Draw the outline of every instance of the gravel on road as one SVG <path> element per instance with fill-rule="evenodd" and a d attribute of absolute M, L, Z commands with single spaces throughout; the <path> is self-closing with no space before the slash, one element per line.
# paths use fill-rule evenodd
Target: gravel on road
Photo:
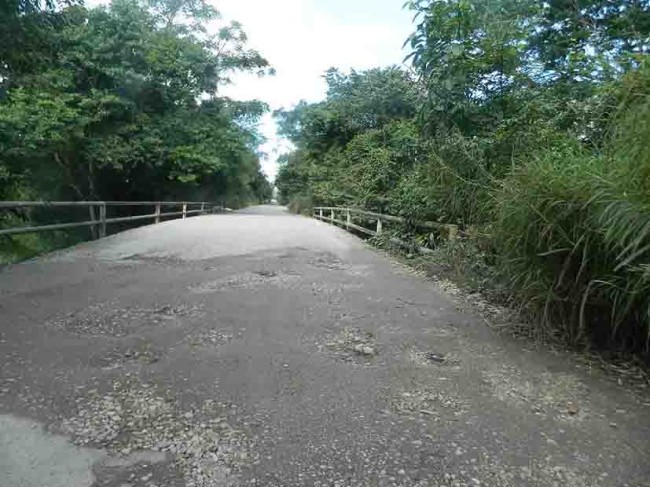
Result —
<path fill-rule="evenodd" d="M 257 207 L 230 214 L 203 216 L 145 226 L 0 270 L 0 486 L 143 487 L 184 486 L 337 487 L 602 486 L 650 486 L 650 393 L 576 360 L 572 355 L 494 334 L 480 315 L 440 287 L 390 260 L 340 229 L 272 207 Z"/>

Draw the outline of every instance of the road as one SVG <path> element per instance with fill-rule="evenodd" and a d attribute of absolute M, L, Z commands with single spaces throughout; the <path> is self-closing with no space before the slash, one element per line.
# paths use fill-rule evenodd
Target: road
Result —
<path fill-rule="evenodd" d="M 340 229 L 272 207 L 259 207 L 233 214 L 205 216 L 146 226 L 3 269 L 0 275 L 0 485 L 28 487 L 297 486 L 650 486 L 650 401 L 648 393 L 567 354 L 495 334 L 478 314 L 469 311 L 434 283 L 414 274 Z"/>

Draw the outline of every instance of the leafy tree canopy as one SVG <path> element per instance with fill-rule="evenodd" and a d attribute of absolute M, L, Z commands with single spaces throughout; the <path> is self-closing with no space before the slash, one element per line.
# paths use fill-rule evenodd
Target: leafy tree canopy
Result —
<path fill-rule="evenodd" d="M 39 4 L 16 6 L 14 19 L 0 24 L 0 37 L 14 40 L 0 49 L 0 190 L 3 197 L 27 193 L 39 198 L 120 199 L 146 199 L 185 198 L 249 200 L 268 197 L 270 186 L 262 181 L 257 148 L 261 138 L 256 129 L 258 119 L 268 109 L 262 102 L 235 102 L 218 96 L 219 88 L 235 72 L 271 73 L 268 63 L 260 54 L 246 47 L 246 37 L 239 23 L 224 25 L 212 36 L 206 26 L 220 17 L 217 11 L 201 0 L 116 0 L 107 7 L 87 9 L 77 5 L 44 5 L 44 11 L 36 8 Z"/>

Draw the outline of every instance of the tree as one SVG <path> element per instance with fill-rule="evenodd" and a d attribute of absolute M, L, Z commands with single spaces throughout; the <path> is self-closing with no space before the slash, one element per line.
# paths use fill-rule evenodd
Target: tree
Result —
<path fill-rule="evenodd" d="M 544 3 L 536 28 L 531 37 L 531 48 L 536 51 L 547 69 L 565 76 L 580 76 L 588 78 L 597 78 L 610 71 L 616 66 L 615 71 L 628 69 L 638 64 L 638 56 L 650 52 L 650 3 L 646 0 L 552 0 Z"/>
<path fill-rule="evenodd" d="M 134 0 L 115 0 L 110 6 L 88 10 L 74 5 L 57 12 L 20 13 L 14 21 L 38 33 L 39 42 L 29 43 L 23 38 L 4 55 L 0 85 L 6 94 L 0 98 L 0 163 L 3 194 L 29 191 L 40 197 L 91 199 L 159 199 L 179 197 L 258 199 L 267 191 L 260 179 L 256 122 L 268 108 L 260 102 L 238 103 L 218 97 L 219 86 L 227 82 L 230 73 L 238 71 L 269 72 L 267 60 L 245 46 L 246 37 L 239 26 L 225 25 L 215 37 L 207 34 L 204 23 L 218 18 L 218 12 L 203 2 L 192 0 L 155 1 L 145 5 Z M 56 22 L 39 22 L 52 16 Z"/>
<path fill-rule="evenodd" d="M 283 160 L 278 177 L 277 185 L 285 201 L 300 193 L 308 194 L 319 202 L 346 202 L 380 208 L 386 200 L 378 195 L 396 184 L 395 167 L 414 162 L 403 154 L 405 144 L 397 134 L 410 132 L 409 121 L 415 117 L 421 98 L 418 87 L 404 70 L 393 67 L 346 74 L 332 68 L 324 75 L 328 85 L 327 97 L 324 102 L 314 104 L 300 103 L 291 111 L 280 111 L 275 114 L 281 133 L 293 141 L 299 149 Z M 366 163 L 370 155 L 375 162 L 373 172 Z"/>

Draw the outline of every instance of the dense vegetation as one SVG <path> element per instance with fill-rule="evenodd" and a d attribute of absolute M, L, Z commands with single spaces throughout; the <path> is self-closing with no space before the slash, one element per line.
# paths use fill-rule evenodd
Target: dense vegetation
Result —
<path fill-rule="evenodd" d="M 271 69 L 263 56 L 246 48 L 246 37 L 238 23 L 223 24 L 214 35 L 208 34 L 208 24 L 218 22 L 219 13 L 201 0 L 115 0 L 108 7 L 86 8 L 74 2 L 52 2 L 0 0 L 0 200 L 32 199 L 59 200 L 191 200 L 218 201 L 233 206 L 270 198 L 271 187 L 260 170 L 258 148 L 260 140 L 255 124 L 268 108 L 261 102 L 236 102 L 219 96 L 218 91 L 234 72 L 268 73 Z M 4 214 L 0 223 L 11 227 L 27 219 L 49 218 L 38 211 L 30 214 Z M 4 246 L 38 242 L 41 237 L 22 237 L 1 241 Z"/>
<path fill-rule="evenodd" d="M 358 207 L 405 216 L 411 221 L 432 220 L 458 224 L 484 236 L 461 245 L 473 246 L 472 259 L 481 259 L 492 268 L 492 286 L 499 286 L 539 324 L 572 342 L 647 352 L 650 335 L 650 69 L 650 2 L 646 0 L 590 0 L 537 2 L 530 0 L 414 0 L 407 4 L 417 15 L 417 29 L 409 40 L 411 70 L 392 68 L 345 74 L 333 69 L 327 73 L 328 92 L 325 101 L 276 113 L 282 132 L 294 142 L 296 150 L 284 157 L 277 183 L 284 201 Z"/>

